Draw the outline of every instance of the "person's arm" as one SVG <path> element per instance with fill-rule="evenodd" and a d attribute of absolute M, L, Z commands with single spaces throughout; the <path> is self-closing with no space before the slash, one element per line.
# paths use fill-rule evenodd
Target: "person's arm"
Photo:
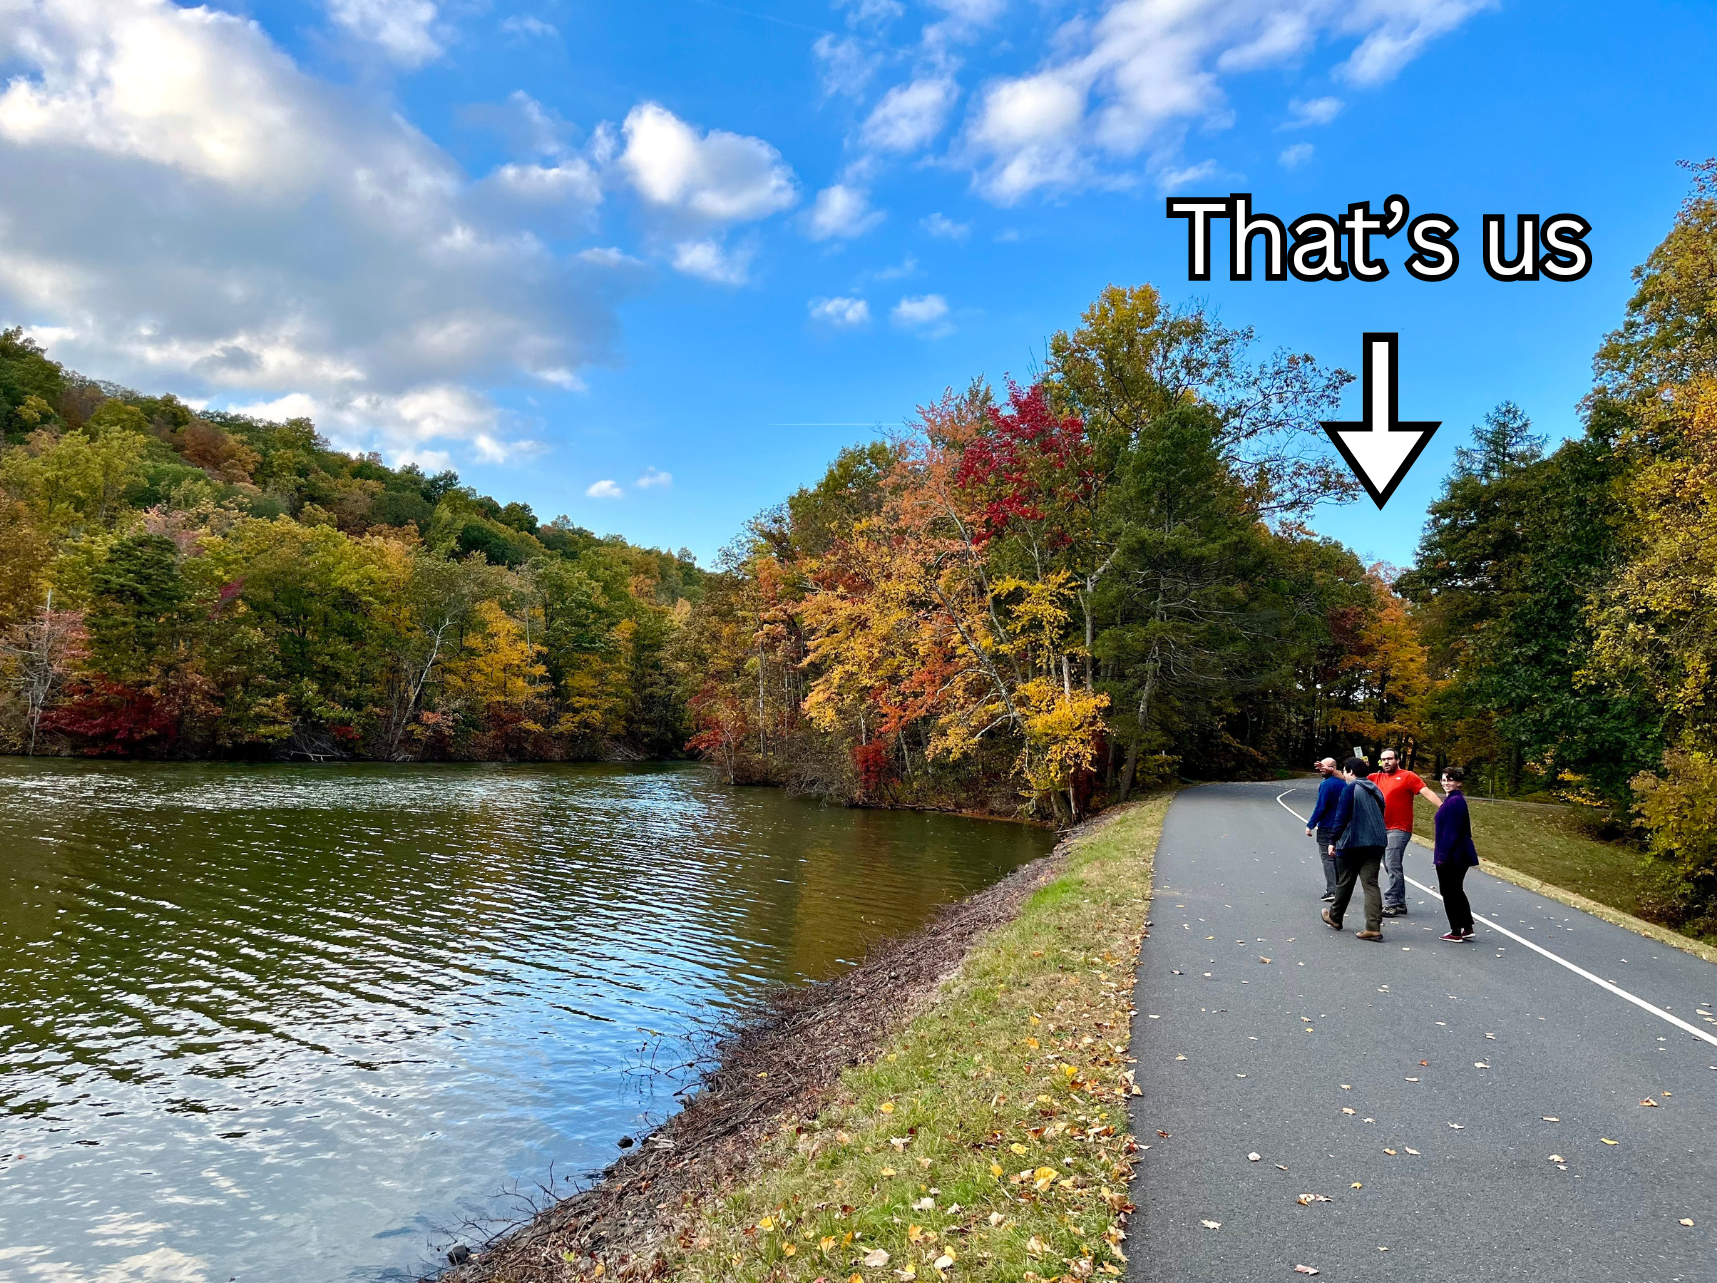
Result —
<path fill-rule="evenodd" d="M 1320 783 L 1315 806 L 1307 821 L 1306 833 L 1308 837 L 1313 836 L 1320 820 L 1323 816 L 1326 808 L 1326 801 L 1329 790 L 1325 787 L 1329 782 L 1327 778 Z"/>
<path fill-rule="evenodd" d="M 1438 793 L 1427 784 L 1421 783 L 1420 793 L 1432 802 L 1434 810 L 1441 806 L 1443 799 Z"/>
<path fill-rule="evenodd" d="M 1345 830 L 1351 818 L 1353 802 L 1352 797 L 1354 789 L 1353 784 L 1346 784 L 1342 788 L 1335 806 L 1334 814 L 1328 826 L 1335 833 L 1338 841 Z M 1334 853 L 1335 845 L 1332 843 L 1330 852 Z"/>

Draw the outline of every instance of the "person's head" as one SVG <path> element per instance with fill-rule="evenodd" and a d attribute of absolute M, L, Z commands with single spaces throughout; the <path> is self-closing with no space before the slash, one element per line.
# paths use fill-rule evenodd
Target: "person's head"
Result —
<path fill-rule="evenodd" d="M 1336 760 L 1331 757 L 1326 757 L 1314 763 L 1314 768 L 1320 775 L 1331 776 L 1338 772 L 1338 766 Z"/>
<path fill-rule="evenodd" d="M 1447 791 L 1462 791 L 1464 779 L 1464 770 L 1458 766 L 1451 765 L 1444 768 L 1441 777 L 1442 783 Z"/>
<path fill-rule="evenodd" d="M 1384 774 L 1392 774 L 1398 769 L 1399 763 L 1397 752 L 1391 748 L 1385 748 L 1380 751 L 1379 768 Z"/>
<path fill-rule="evenodd" d="M 1348 780 L 1353 780 L 1365 777 L 1370 771 L 1369 763 L 1361 757 L 1354 756 L 1349 758 L 1343 763 L 1342 770 Z"/>

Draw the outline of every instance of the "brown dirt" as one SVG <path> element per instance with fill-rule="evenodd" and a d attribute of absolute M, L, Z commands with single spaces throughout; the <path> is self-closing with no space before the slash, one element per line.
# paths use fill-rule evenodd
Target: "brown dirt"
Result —
<path fill-rule="evenodd" d="M 941 909 L 928 925 L 909 935 L 877 944 L 862 964 L 834 979 L 806 986 L 774 988 L 763 996 L 714 1047 L 716 1065 L 684 1107 L 604 1172 L 601 1182 L 557 1202 L 474 1252 L 469 1260 L 439 1275 L 440 1283 L 545 1283 L 596 1276 L 599 1261 L 604 1279 L 657 1279 L 667 1272 L 667 1250 L 688 1244 L 700 1205 L 740 1182 L 761 1140 L 785 1126 L 814 1119 L 845 1068 L 873 1057 L 881 1044 L 923 1007 L 961 962 L 977 935 L 1011 920 L 1029 895 L 1052 879 L 1064 861 L 1065 841 L 1049 855 L 1029 863 L 980 893 Z"/>

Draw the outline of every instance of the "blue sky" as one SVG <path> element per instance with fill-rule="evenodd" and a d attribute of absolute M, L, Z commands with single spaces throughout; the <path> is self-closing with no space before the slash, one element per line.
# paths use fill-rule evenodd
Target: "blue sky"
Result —
<path fill-rule="evenodd" d="M 947 386 L 1030 373 L 1046 345 L 1107 283 L 1155 282 L 1171 300 L 1205 297 L 1229 324 L 1256 326 L 1260 353 L 1282 345 L 1357 369 L 1362 330 L 1401 331 L 1402 414 L 1447 425 L 1380 518 L 1369 504 L 1319 512 L 1316 525 L 1369 557 L 1405 561 L 1454 448 L 1488 407 L 1510 397 L 1554 438 L 1574 431 L 1595 345 L 1620 319 L 1633 268 L 1662 236 L 1687 185 L 1674 161 L 1717 153 L 1717 16 L 1709 4 L 1483 3 L 1478 0 L 1158 0 L 787 3 L 357 0 L 188 9 L 157 0 L 0 0 L 0 230 L 0 318 L 29 325 L 65 361 L 96 375 L 274 415 L 309 413 L 337 444 L 456 468 L 479 489 L 651 545 L 692 548 L 706 562 L 748 516 L 815 478 L 837 449 L 900 422 Z M 1246 192 L 1284 220 L 1398 192 L 1461 223 L 1462 269 L 1450 283 L 1421 284 L 1400 271 L 1401 240 L 1384 248 L 1395 270 L 1383 284 L 1186 282 L 1184 225 L 1163 217 L 1163 196 Z M 1567 211 L 1589 219 L 1595 268 L 1575 284 L 1497 284 L 1478 261 L 1482 214 Z"/>

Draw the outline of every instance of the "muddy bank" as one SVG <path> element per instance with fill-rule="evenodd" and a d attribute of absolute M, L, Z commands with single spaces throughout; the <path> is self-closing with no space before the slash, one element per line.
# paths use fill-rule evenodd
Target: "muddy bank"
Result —
<path fill-rule="evenodd" d="M 532 1220 L 473 1250 L 472 1257 L 440 1275 L 441 1283 L 522 1283 L 596 1277 L 635 1279 L 661 1277 L 671 1251 L 688 1246 L 698 1207 L 741 1181 L 760 1140 L 783 1127 L 815 1119 L 844 1068 L 872 1057 L 881 1043 L 933 998 L 939 983 L 960 965 L 975 937 L 1012 919 L 1028 896 L 1055 876 L 1065 860 L 1066 838 L 1053 853 L 1024 866 L 982 892 L 942 909 L 930 923 L 910 935 L 879 944 L 861 965 L 831 981 L 771 991 L 716 1045 L 716 1068 L 683 1109 L 607 1169 L 598 1183 L 545 1209 Z"/>

